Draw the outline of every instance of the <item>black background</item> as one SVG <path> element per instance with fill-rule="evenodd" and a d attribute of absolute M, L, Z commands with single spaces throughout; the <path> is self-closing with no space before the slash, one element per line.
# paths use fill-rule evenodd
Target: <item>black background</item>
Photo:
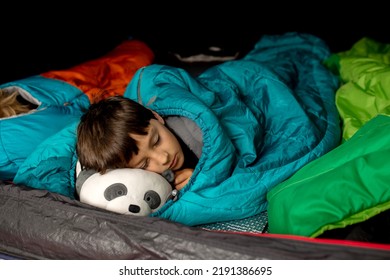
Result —
<path fill-rule="evenodd" d="M 343 51 L 351 48 L 353 43 L 366 36 L 385 43 L 390 43 L 390 15 L 385 14 L 387 9 L 382 5 L 371 2 L 359 8 L 353 3 L 342 7 L 338 4 L 327 3 L 323 1 L 310 4 L 303 4 L 275 2 L 271 5 L 261 1 L 222 3 L 210 7 L 203 3 L 193 1 L 170 4 L 165 2 L 158 4 L 150 2 L 140 5 L 121 1 L 121 4 L 108 2 L 99 6 L 95 4 L 84 7 L 68 2 L 56 2 L 55 6 L 47 4 L 38 7 L 36 2 L 29 5 L 15 2 L 12 8 L 9 3 L 1 4 L 0 83 L 6 82 L 55 69 L 63 69 L 104 54 L 130 36 L 143 40 L 152 48 L 156 55 L 156 62 L 166 63 L 166 53 L 176 52 L 185 55 L 201 53 L 209 46 L 216 45 L 231 52 L 240 51 L 245 54 L 263 34 L 279 34 L 292 31 L 311 33 L 325 40 L 333 52 Z"/>

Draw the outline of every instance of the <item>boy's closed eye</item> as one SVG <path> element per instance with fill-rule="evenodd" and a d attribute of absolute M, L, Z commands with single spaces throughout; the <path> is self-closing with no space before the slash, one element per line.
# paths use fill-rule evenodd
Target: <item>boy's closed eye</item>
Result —
<path fill-rule="evenodd" d="M 159 134 L 156 134 L 154 138 L 154 139 L 153 143 L 154 142 L 153 146 L 155 147 L 159 145 L 160 143 L 160 138 Z"/>
<path fill-rule="evenodd" d="M 156 135 L 153 138 L 153 147 L 157 147 L 160 143 L 160 136 L 158 134 L 154 134 Z M 149 159 L 145 159 L 142 163 L 140 167 L 139 168 L 143 169 L 147 169 L 149 165 Z"/>
<path fill-rule="evenodd" d="M 149 165 L 149 159 L 146 159 L 146 160 L 142 162 L 141 166 L 138 168 L 143 169 L 147 169 Z"/>

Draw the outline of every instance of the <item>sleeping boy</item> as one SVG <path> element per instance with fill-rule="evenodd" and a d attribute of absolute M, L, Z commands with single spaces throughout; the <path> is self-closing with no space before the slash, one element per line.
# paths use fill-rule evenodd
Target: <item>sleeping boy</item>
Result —
<path fill-rule="evenodd" d="M 174 187 L 179 190 L 189 181 L 201 152 L 201 143 L 192 143 L 199 145 L 195 149 L 196 155 L 169 127 L 161 116 L 132 100 L 121 96 L 106 98 L 98 103 L 92 104 L 87 113 L 82 116 L 78 129 L 77 151 L 81 165 L 87 169 L 94 169 L 103 174 L 109 169 L 122 168 L 126 167 L 143 169 L 161 174 L 166 170 L 173 170 L 175 174 Z M 175 121 L 168 117 L 167 122 L 175 126 Z"/>

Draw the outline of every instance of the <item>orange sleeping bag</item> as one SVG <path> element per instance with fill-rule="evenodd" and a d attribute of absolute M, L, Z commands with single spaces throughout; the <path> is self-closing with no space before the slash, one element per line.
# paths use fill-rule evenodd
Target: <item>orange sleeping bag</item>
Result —
<path fill-rule="evenodd" d="M 151 64 L 154 58 L 154 54 L 150 48 L 144 43 L 138 40 L 131 39 L 123 42 L 106 55 L 70 68 L 65 70 L 58 70 L 46 72 L 40 75 L 45 77 L 64 81 L 82 90 L 88 97 L 91 103 L 94 103 L 109 96 L 119 95 L 123 95 L 128 84 L 136 71 L 140 68 Z"/>

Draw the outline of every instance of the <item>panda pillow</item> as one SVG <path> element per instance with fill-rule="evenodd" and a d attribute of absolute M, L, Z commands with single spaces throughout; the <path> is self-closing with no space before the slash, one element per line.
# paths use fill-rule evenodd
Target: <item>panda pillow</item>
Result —
<path fill-rule="evenodd" d="M 176 193 L 171 184 L 173 181 L 173 173 L 170 169 L 163 173 L 164 177 L 159 174 L 147 170 L 132 168 L 121 168 L 109 170 L 105 173 L 101 174 L 91 169 L 82 169 L 78 161 L 76 167 L 77 178 L 76 181 L 76 190 L 81 202 L 116 213 L 128 215 L 145 216 L 157 211 L 169 200 L 174 198 Z"/>

